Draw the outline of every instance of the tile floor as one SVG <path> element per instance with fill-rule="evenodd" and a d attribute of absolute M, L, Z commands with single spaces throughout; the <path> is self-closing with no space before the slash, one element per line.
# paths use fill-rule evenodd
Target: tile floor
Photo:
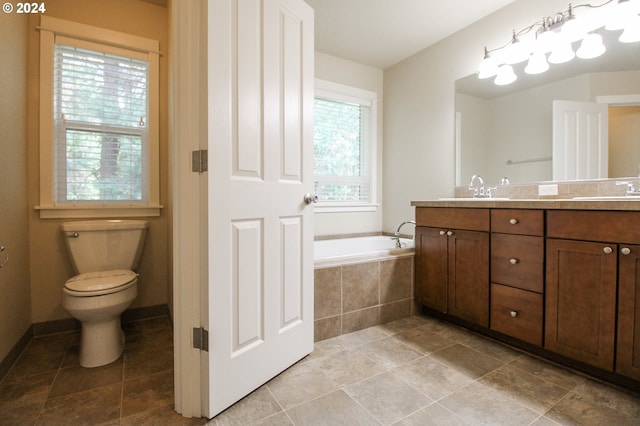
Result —
<path fill-rule="evenodd" d="M 436 319 L 416 316 L 318 342 L 313 353 L 210 421 L 211 425 L 455 425 L 640 425 L 640 396 L 552 365 Z M 77 360 L 77 334 L 35 338 L 0 384 L 0 424 L 89 425 L 159 425 L 204 424 L 205 419 L 185 419 L 173 412 L 173 377 L 171 332 L 167 318 L 127 324 L 127 345 L 122 359 L 108 366 L 90 370 L 79 368 Z"/>

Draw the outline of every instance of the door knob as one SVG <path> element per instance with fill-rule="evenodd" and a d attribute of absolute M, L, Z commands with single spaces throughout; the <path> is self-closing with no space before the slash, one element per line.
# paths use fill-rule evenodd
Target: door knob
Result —
<path fill-rule="evenodd" d="M 317 194 L 306 193 L 304 196 L 304 203 L 308 205 L 312 203 L 318 203 L 319 199 Z"/>

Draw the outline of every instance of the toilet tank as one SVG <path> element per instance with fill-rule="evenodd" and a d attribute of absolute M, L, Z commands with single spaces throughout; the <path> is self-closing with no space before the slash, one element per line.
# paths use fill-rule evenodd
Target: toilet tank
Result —
<path fill-rule="evenodd" d="M 118 269 L 124 269 L 133 270 L 137 269 L 143 249 L 149 222 L 141 220 L 88 220 L 61 223 L 61 227 L 68 253 L 76 273 L 80 273 Z"/>

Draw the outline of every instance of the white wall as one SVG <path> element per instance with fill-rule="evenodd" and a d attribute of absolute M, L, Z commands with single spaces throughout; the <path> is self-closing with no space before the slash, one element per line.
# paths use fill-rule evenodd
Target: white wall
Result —
<path fill-rule="evenodd" d="M 377 93 L 378 101 L 377 113 L 378 117 L 377 142 L 377 180 L 378 184 L 377 201 L 380 204 L 376 212 L 340 213 L 316 213 L 314 217 L 315 223 L 315 236 L 373 232 L 380 232 L 382 228 L 382 183 L 383 109 L 383 71 L 380 69 L 345 60 L 316 51 L 315 58 L 315 74 L 316 78 L 359 88 Z"/>
<path fill-rule="evenodd" d="M 4 262 L 5 254 L 9 253 L 9 262 L 0 272 L 0 361 L 2 361 L 31 325 L 29 273 L 29 237 L 28 218 L 30 213 L 27 201 L 27 76 L 25 70 L 27 66 L 27 15 L 4 14 L 0 15 L 0 77 L 0 157 L 0 245 L 5 246 L 7 251 L 0 253 L 0 263 Z"/>
<path fill-rule="evenodd" d="M 454 85 L 455 80 L 474 73 L 481 60 L 484 46 L 496 47 L 508 41 L 512 30 L 525 27 L 544 16 L 552 15 L 567 6 L 568 2 L 553 0 L 519 0 L 396 65 L 385 70 L 384 75 L 385 104 L 384 125 L 384 174 L 383 230 L 392 232 L 401 221 L 414 216 L 414 209 L 410 205 L 411 200 L 423 200 L 453 195 L 455 182 L 454 103 L 455 94 Z"/>

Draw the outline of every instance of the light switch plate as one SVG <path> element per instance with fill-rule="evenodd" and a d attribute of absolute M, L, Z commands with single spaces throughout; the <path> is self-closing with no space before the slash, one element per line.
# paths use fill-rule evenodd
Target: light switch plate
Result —
<path fill-rule="evenodd" d="M 556 184 L 547 184 L 545 185 L 538 185 L 538 195 L 541 196 L 546 196 L 557 195 L 558 193 L 558 185 Z"/>

